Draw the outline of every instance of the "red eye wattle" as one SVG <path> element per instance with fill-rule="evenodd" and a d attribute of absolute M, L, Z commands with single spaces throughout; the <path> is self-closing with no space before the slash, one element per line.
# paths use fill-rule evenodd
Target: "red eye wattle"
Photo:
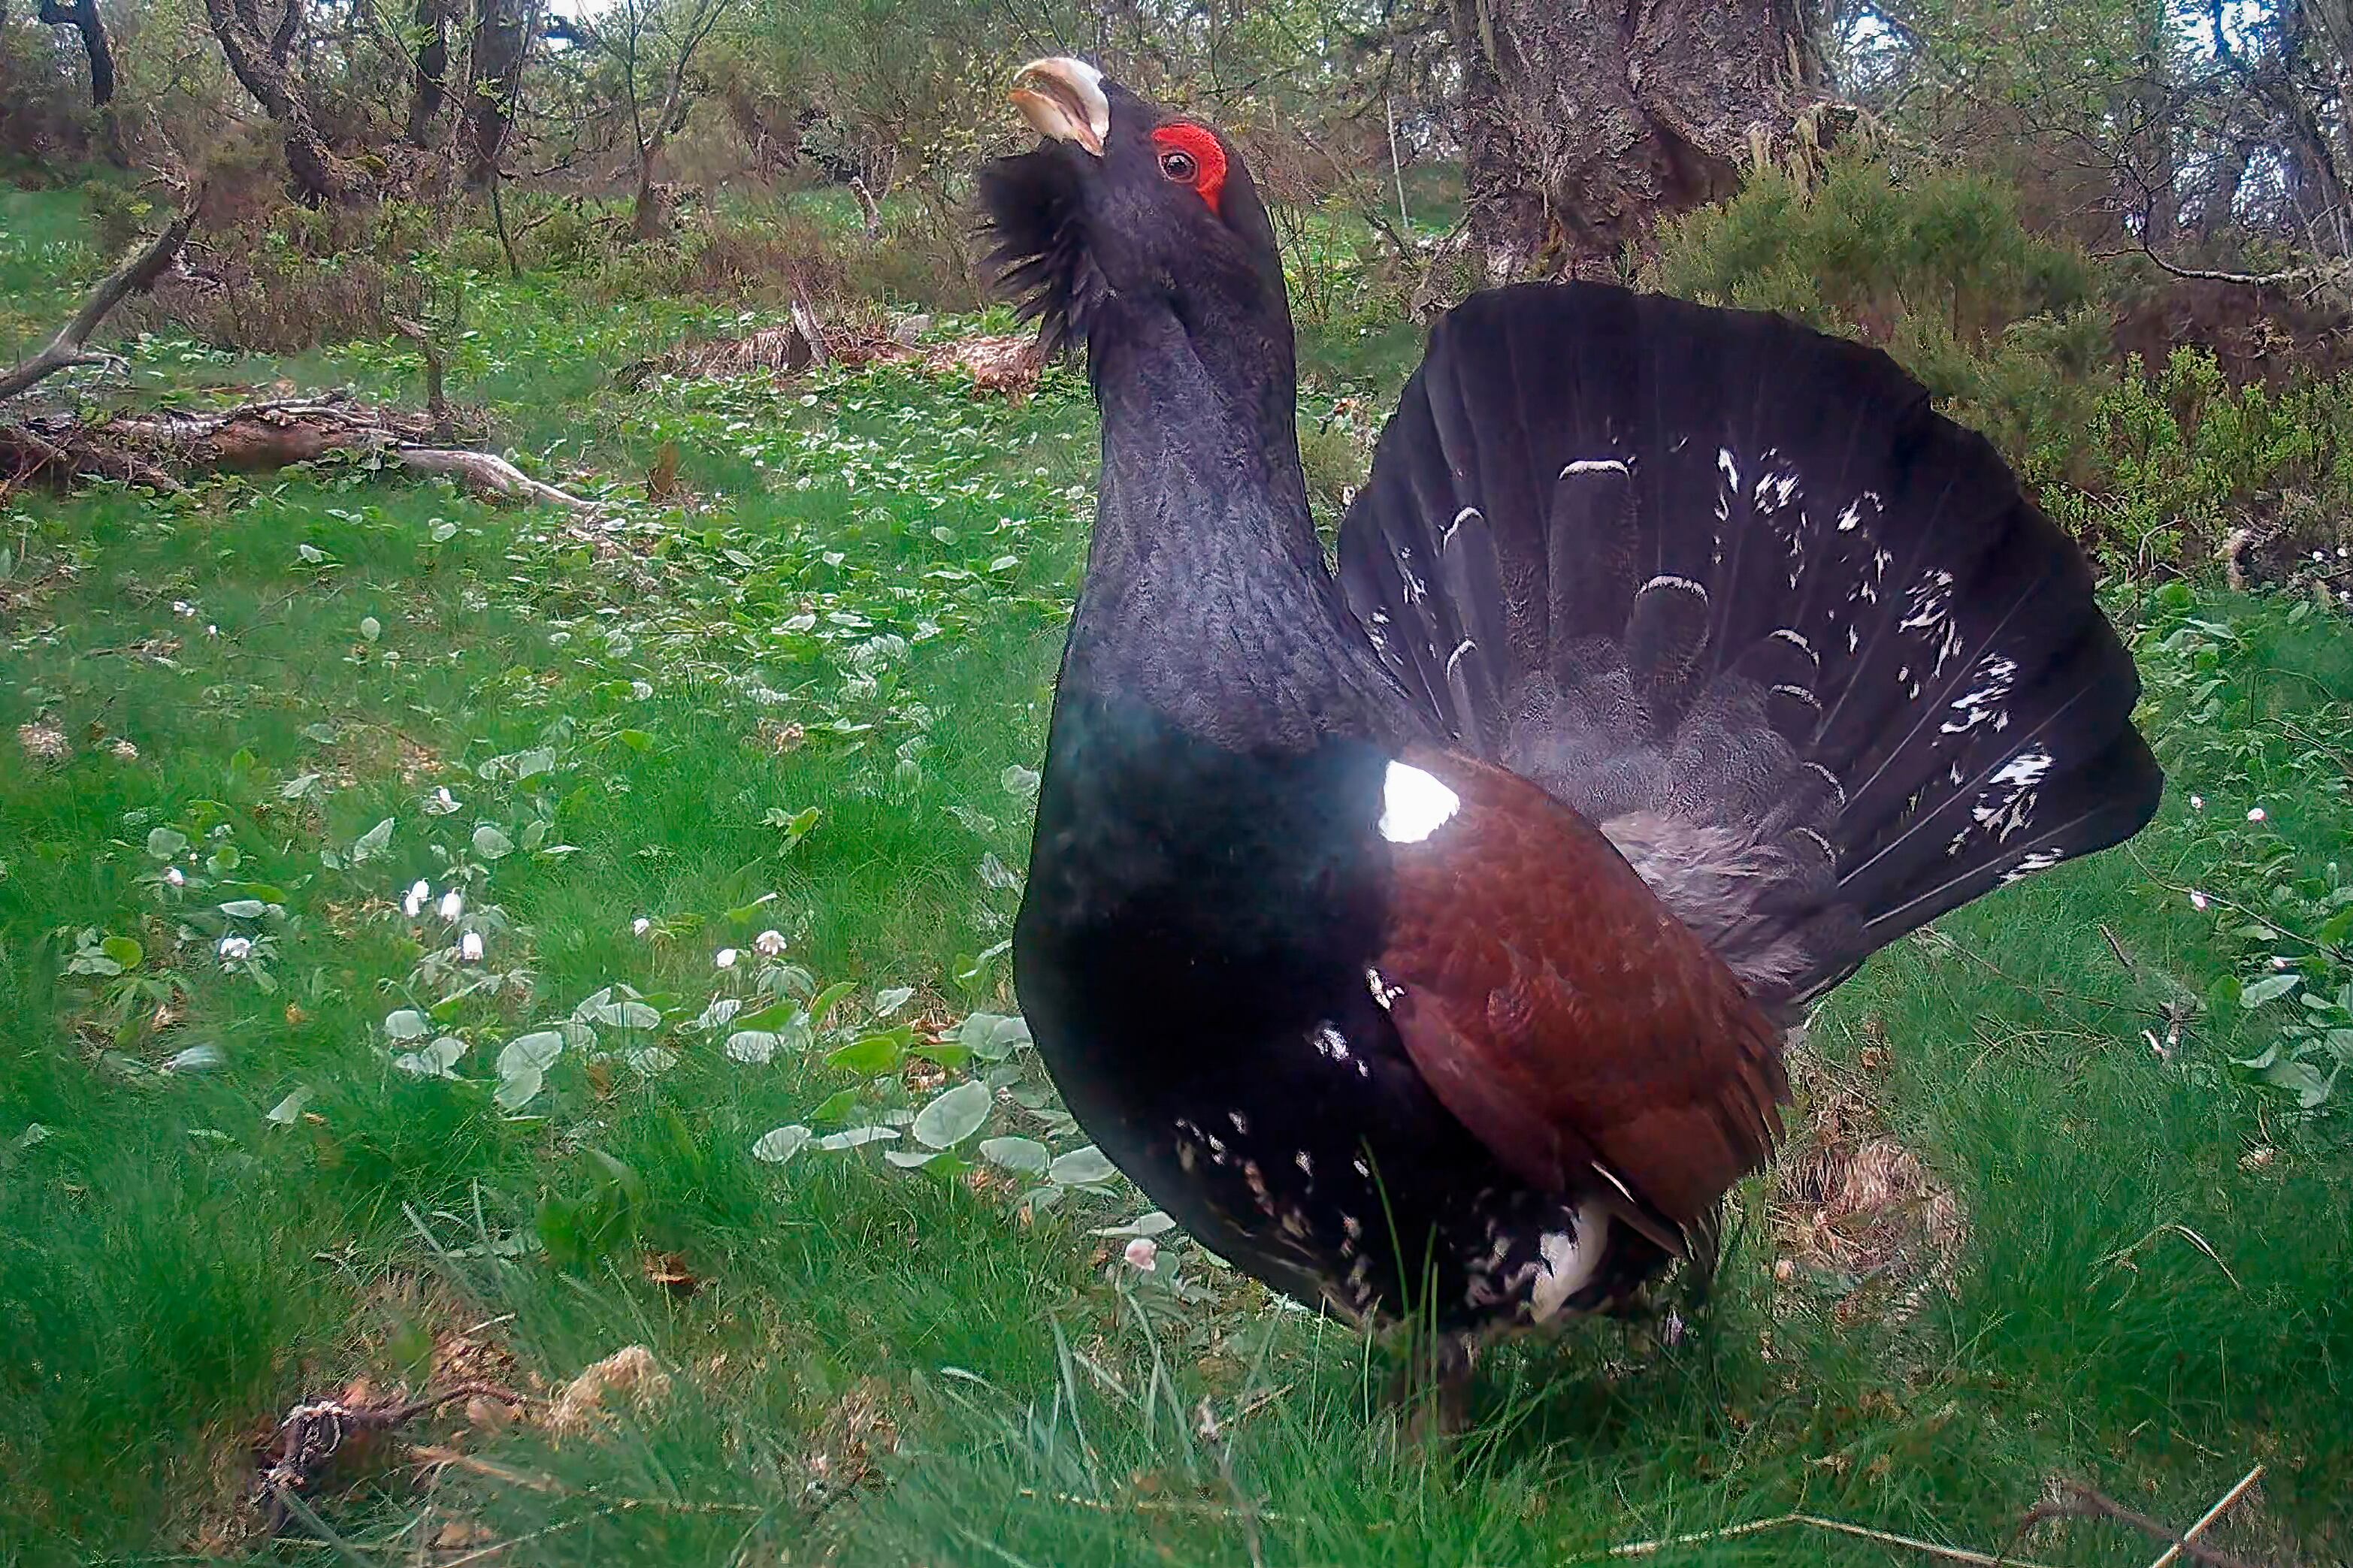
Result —
<path fill-rule="evenodd" d="M 1156 129 L 1152 134 L 1164 176 L 1194 190 L 1213 212 L 1222 216 L 1221 200 L 1228 167 L 1226 153 L 1215 134 L 1200 125 L 1178 122 Z"/>

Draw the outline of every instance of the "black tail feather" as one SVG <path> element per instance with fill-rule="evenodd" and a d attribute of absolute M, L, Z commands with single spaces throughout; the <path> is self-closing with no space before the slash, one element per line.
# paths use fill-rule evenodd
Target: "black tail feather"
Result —
<path fill-rule="evenodd" d="M 1607 830 L 1671 905 L 1718 946 L 1765 1001 L 1796 1005 L 1836 984 L 1877 946 L 2006 880 L 2126 838 L 2153 814 L 2162 777 L 2129 720 L 2138 684 L 2129 658 L 2096 609 L 2082 552 L 2027 500 L 1988 442 L 1934 414 L 1924 391 L 1883 354 L 1781 321 L 1594 286 L 1536 287 L 1476 296 L 1440 324 L 1341 531 L 1340 576 L 1352 604 L 1410 691 L 1470 749 L 1533 777 Z"/>

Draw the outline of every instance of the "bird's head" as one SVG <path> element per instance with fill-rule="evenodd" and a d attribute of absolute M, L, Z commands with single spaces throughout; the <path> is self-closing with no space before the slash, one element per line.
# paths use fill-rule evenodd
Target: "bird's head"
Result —
<path fill-rule="evenodd" d="M 1046 140 L 1033 152 L 992 162 L 980 173 L 980 198 L 997 245 L 992 258 L 1005 285 L 1039 321 L 1050 348 L 1085 339 L 1113 303 L 1172 312 L 1188 334 L 1246 341 L 1279 336 L 1287 359 L 1291 333 L 1278 247 L 1269 216 L 1237 148 L 1213 127 L 1146 101 L 1075 58 L 1035 60 L 1017 73 L 1011 97 L 1024 118 Z"/>

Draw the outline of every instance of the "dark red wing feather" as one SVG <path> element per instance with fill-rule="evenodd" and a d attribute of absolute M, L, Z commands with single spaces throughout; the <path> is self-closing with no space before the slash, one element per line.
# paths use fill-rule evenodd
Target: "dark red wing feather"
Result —
<path fill-rule="evenodd" d="M 1456 812 L 1425 839 L 1395 845 L 1390 936 L 1377 970 L 1406 1049 L 1440 1100 L 1517 1176 L 1556 1192 L 1594 1186 L 1594 1166 L 1675 1226 L 1703 1225 L 1730 1184 L 1765 1161 L 1781 1131 L 1776 1105 L 1788 1098 L 1778 1033 L 1726 966 L 1665 908 L 1601 834 L 1520 776 L 1455 754 L 1409 751 L 1405 761 L 1438 777 L 1460 797 Z"/>

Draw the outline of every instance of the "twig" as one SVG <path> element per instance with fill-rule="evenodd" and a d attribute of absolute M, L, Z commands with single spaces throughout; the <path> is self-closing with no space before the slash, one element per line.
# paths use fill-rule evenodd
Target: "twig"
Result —
<path fill-rule="evenodd" d="M 2257 288 L 2279 287 L 2322 279 L 2342 270 L 2339 263 L 2316 263 L 2266 274 L 2252 274 L 2180 267 L 2160 256 L 2144 241 L 2139 246 L 2140 252 L 2165 272 L 2182 279 L 2221 282 Z"/>
<path fill-rule="evenodd" d="M 1649 1556 L 1679 1546 L 1709 1543 L 1793 1526 L 1804 1526 L 1906 1549 L 1945 1561 L 1972 1564 L 1976 1568 L 2042 1568 L 2040 1564 L 2012 1557 L 2000 1557 L 1965 1548 L 1958 1548 L 1800 1511 L 1712 1530 L 1614 1546 L 1600 1556 L 1582 1559 L 1587 1562 Z"/>
<path fill-rule="evenodd" d="M 2243 1291 L 2243 1285 L 2206 1239 L 2193 1229 L 2177 1222 L 2167 1222 L 2157 1226 L 2135 1242 L 2112 1253 L 2100 1260 L 2104 1266 L 2119 1264 L 2134 1268 L 2133 1258 L 2142 1247 L 2169 1230 L 2189 1241 L 2214 1263 L 2237 1289 Z"/>
<path fill-rule="evenodd" d="M 2150 1568 L 2168 1568 L 2178 1560 L 2186 1545 L 2199 1536 L 2242 1497 L 2264 1473 L 2264 1465 L 2258 1463 L 2183 1533 L 2181 1540 L 2170 1545 L 2151 1563 Z"/>
<path fill-rule="evenodd" d="M 2160 1521 L 2132 1510 L 2080 1483 L 2062 1483 L 2056 1495 L 2035 1506 L 2021 1523 L 2021 1531 L 2031 1524 L 2057 1517 L 2105 1518 L 2121 1522 L 2170 1543 L 2174 1550 L 2212 1568 L 2254 1568 L 2245 1561 L 2193 1540 L 2189 1532 L 2178 1532 Z"/>
<path fill-rule="evenodd" d="M 78 311 L 37 353 L 0 376 L 0 401 L 13 397 L 62 369 L 115 363 L 115 357 L 87 350 L 87 340 L 109 312 L 129 295 L 151 289 L 172 262 L 198 221 L 205 188 L 201 181 L 187 195 L 177 216 L 140 252 L 124 262 L 90 294 Z"/>
<path fill-rule="evenodd" d="M 517 1469 L 438 1445 L 413 1444 L 409 1451 L 415 1462 L 424 1467 L 450 1467 L 469 1471 L 508 1485 L 542 1492 L 561 1493 L 566 1489 L 553 1479 Z"/>
<path fill-rule="evenodd" d="M 392 316 L 389 322 L 397 333 L 417 343 L 424 367 L 427 411 L 433 422 L 434 440 L 446 445 L 453 439 L 453 427 L 445 395 L 446 363 L 429 331 L 422 324 L 406 317 Z"/>

